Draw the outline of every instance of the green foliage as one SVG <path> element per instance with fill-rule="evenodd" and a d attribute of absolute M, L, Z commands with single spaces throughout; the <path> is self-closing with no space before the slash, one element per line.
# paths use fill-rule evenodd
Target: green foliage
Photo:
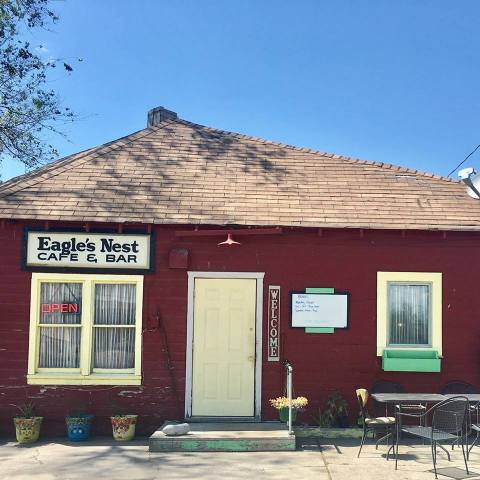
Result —
<path fill-rule="evenodd" d="M 332 392 L 327 398 L 324 409 L 320 408 L 316 421 L 320 427 L 326 428 L 337 427 L 343 427 L 347 426 L 348 409 L 348 405 L 345 399 L 337 392 Z"/>
<path fill-rule="evenodd" d="M 43 45 L 33 45 L 23 38 L 33 30 L 46 30 L 58 21 L 58 17 L 49 7 L 50 0 L 0 0 L 0 160 L 6 157 L 17 159 L 29 167 L 35 167 L 58 156 L 55 148 L 45 140 L 45 135 L 53 133 L 63 135 L 56 126 L 60 123 L 73 120 L 74 116 L 69 108 L 61 108 L 56 92 L 46 87 L 48 72 L 58 67 L 70 72 L 73 68 L 61 59 L 43 58 L 40 53 Z"/>
<path fill-rule="evenodd" d="M 331 428 L 334 424 L 334 417 L 331 412 L 327 411 L 323 411 L 319 407 L 319 413 L 317 418 L 317 422 L 320 427 L 325 428 Z"/>
<path fill-rule="evenodd" d="M 36 416 L 35 411 L 35 407 L 34 403 L 30 401 L 30 402 L 20 405 L 16 406 L 19 411 L 19 414 L 15 416 L 17 417 L 15 418 L 26 418 L 28 419 L 33 418 Z"/>
<path fill-rule="evenodd" d="M 68 412 L 68 417 L 80 418 L 89 416 L 89 410 L 88 405 L 82 403 L 78 403 L 78 404 L 71 408 Z"/>

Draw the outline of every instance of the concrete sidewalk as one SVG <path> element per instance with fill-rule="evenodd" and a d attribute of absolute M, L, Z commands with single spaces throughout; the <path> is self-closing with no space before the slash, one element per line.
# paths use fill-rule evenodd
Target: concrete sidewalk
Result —
<path fill-rule="evenodd" d="M 329 475 L 329 480 L 371 480 L 375 479 L 386 480 L 435 480 L 433 469 L 430 446 L 421 444 L 400 444 L 399 452 L 398 470 L 395 470 L 395 459 L 386 460 L 387 446 L 382 444 L 377 451 L 372 443 L 367 444 L 362 451 L 361 457 L 357 458 L 359 444 L 358 440 L 323 441 L 320 448 L 315 439 L 303 440 L 303 449 L 319 450 Z M 451 454 L 451 462 L 449 462 L 445 454 L 440 450 L 437 456 L 437 470 L 439 480 L 473 478 L 480 479 L 480 448 L 473 448 L 469 462 L 470 476 L 466 472 L 461 449 L 456 448 Z"/>
<path fill-rule="evenodd" d="M 319 445 L 317 439 L 301 439 L 302 450 L 293 452 L 149 453 L 146 439 L 123 444 L 117 443 L 110 439 L 102 439 L 84 443 L 74 444 L 60 439 L 52 442 L 41 442 L 28 446 L 20 446 L 12 442 L 0 443 L 0 478 L 7 480 L 77 480 L 81 479 L 104 480 L 175 480 L 180 479 L 247 480 L 373 480 L 434 480 L 429 445 L 402 446 L 398 471 L 394 470 L 394 462 L 385 460 L 386 447 L 382 446 L 376 451 L 373 445 L 367 445 L 362 452 L 362 457 L 357 460 L 358 440 L 326 441 Z M 471 470 L 477 473 L 467 477 L 460 452 L 457 448 L 452 455 L 452 462 L 448 462 L 444 454 L 439 454 L 439 472 L 450 476 L 439 475 L 440 479 L 454 478 L 480 478 L 480 446 L 472 452 L 470 464 Z"/>

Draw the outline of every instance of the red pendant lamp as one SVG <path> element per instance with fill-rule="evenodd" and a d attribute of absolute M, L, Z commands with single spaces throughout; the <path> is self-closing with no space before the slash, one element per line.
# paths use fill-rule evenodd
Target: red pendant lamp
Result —
<path fill-rule="evenodd" d="M 236 241 L 232 239 L 232 234 L 230 233 L 227 234 L 227 238 L 225 241 L 218 243 L 218 246 L 225 245 L 229 246 L 236 245 L 241 245 L 241 243 Z"/>

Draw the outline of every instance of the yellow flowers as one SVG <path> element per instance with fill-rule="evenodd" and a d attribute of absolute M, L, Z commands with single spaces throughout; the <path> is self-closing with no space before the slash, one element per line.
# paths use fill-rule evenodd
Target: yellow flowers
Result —
<path fill-rule="evenodd" d="M 286 408 L 289 406 L 288 398 L 283 396 L 284 397 L 279 397 L 274 399 L 270 399 L 270 403 L 275 409 L 280 410 Z M 292 399 L 292 409 L 298 410 L 304 408 L 308 403 L 308 399 L 304 397 L 299 397 Z"/>

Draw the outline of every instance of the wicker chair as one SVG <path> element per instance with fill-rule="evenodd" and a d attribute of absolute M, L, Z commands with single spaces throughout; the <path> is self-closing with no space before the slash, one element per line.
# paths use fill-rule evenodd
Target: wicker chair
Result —
<path fill-rule="evenodd" d="M 421 415 L 396 411 L 396 425 L 395 466 L 397 470 L 398 460 L 398 452 L 400 432 L 404 432 L 422 439 L 430 441 L 435 478 L 437 478 L 436 462 L 437 452 L 437 446 L 444 450 L 450 461 L 450 455 L 447 449 L 444 448 L 441 443 L 458 442 L 461 446 L 467 474 L 469 474 L 465 444 L 469 418 L 469 403 L 467 397 L 457 396 L 446 400 L 435 405 Z M 418 426 L 402 426 L 401 417 L 423 417 L 422 425 Z M 431 416 L 431 426 L 427 426 L 427 420 Z"/>
<path fill-rule="evenodd" d="M 356 394 L 360 409 L 363 426 L 363 433 L 360 448 L 357 457 L 359 457 L 368 434 L 371 432 L 375 433 L 381 431 L 386 431 L 388 432 L 376 441 L 376 449 L 381 441 L 385 439 L 393 438 L 393 431 L 395 424 L 395 417 L 370 417 L 366 408 L 369 396 L 367 389 L 356 389 Z"/>

